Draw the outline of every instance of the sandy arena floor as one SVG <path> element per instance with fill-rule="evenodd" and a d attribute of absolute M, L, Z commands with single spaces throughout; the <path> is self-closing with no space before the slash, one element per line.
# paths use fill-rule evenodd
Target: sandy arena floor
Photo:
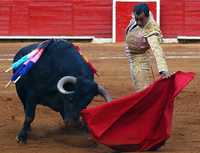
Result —
<path fill-rule="evenodd" d="M 0 125 L 0 152 L 3 153 L 112 153 L 112 150 L 100 144 L 94 145 L 95 144 L 87 139 L 88 136 L 80 131 L 71 130 L 65 130 L 61 117 L 55 112 L 46 107 L 40 106 L 37 109 L 35 120 L 32 125 L 32 131 L 29 136 L 28 143 L 24 145 L 16 143 L 15 136 L 21 128 L 24 119 L 22 106 L 17 96 L 13 85 L 6 89 L 4 87 L 11 75 L 10 73 L 4 73 L 4 70 L 8 68 L 16 50 L 30 43 L 25 43 L 0 43 Z M 191 71 L 196 73 L 195 79 L 190 83 L 176 99 L 174 113 L 172 134 L 165 146 L 163 146 L 159 152 L 174 153 L 200 153 L 200 89 L 199 91 L 200 83 L 200 44 L 164 44 L 163 47 L 166 54 L 169 67 L 172 72 L 178 70 L 187 71 Z M 131 80 L 129 74 L 129 67 L 123 51 L 123 44 L 107 44 L 75 43 L 80 46 L 84 53 L 95 65 L 101 77 L 96 77 L 97 81 L 105 86 L 111 94 L 113 98 L 117 98 L 121 96 L 127 95 L 133 91 Z M 98 97 L 92 101 L 91 105 L 98 105 L 104 102 L 102 98 Z"/>

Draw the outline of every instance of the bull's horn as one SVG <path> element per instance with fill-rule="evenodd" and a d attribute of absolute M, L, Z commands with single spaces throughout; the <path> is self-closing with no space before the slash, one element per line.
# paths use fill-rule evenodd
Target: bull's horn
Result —
<path fill-rule="evenodd" d="M 110 95 L 104 87 L 100 85 L 98 85 L 98 91 L 101 96 L 105 99 L 105 101 L 109 102 L 113 100 L 112 99 Z"/>
<path fill-rule="evenodd" d="M 64 84 L 69 83 L 76 84 L 77 80 L 77 78 L 72 76 L 67 76 L 63 77 L 59 80 L 57 84 L 57 88 L 61 93 L 66 94 L 71 94 L 75 92 L 73 91 L 68 91 L 64 89 Z"/>

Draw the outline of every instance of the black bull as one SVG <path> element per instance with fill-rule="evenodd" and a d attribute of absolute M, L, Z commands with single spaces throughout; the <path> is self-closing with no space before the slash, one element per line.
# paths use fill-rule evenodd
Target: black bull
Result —
<path fill-rule="evenodd" d="M 39 104 L 47 106 L 60 113 L 65 123 L 69 125 L 73 125 L 79 122 L 80 116 L 80 111 L 88 105 L 92 100 L 95 96 L 99 95 L 103 96 L 106 101 L 110 101 L 111 99 L 109 95 L 105 89 L 94 81 L 94 76 L 85 60 L 83 58 L 72 44 L 63 40 L 51 40 L 46 47 L 42 55 L 39 60 L 28 73 L 28 74 L 19 79 L 16 83 L 16 87 L 17 93 L 24 107 L 25 119 L 21 130 L 16 137 L 17 141 L 24 144 L 27 140 L 28 133 L 31 128 L 31 122 L 34 120 L 36 105 Z M 38 44 L 33 44 L 23 48 L 18 52 L 14 58 L 14 62 L 16 61 L 34 49 L 38 47 Z"/>

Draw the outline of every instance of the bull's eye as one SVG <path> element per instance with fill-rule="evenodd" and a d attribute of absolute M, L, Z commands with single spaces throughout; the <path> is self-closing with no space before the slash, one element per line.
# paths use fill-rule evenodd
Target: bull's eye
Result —
<path fill-rule="evenodd" d="M 64 89 L 65 90 L 71 92 L 69 91 L 74 91 L 75 87 L 75 84 L 71 83 L 67 82 L 69 83 L 65 83 L 63 87 Z"/>

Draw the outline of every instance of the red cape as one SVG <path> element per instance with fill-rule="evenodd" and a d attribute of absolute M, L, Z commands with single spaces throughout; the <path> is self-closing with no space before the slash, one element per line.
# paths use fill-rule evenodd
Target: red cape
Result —
<path fill-rule="evenodd" d="M 186 73 L 178 71 L 174 74 L 168 79 L 161 79 L 156 81 L 148 87 L 142 91 L 114 100 L 110 103 L 106 103 L 96 107 L 85 109 L 80 113 L 88 126 L 90 131 L 97 141 L 114 149 L 122 151 L 142 151 L 155 149 L 163 144 L 169 138 L 171 131 L 172 123 L 173 105 L 174 99 L 180 92 L 194 77 L 194 73 Z"/>

